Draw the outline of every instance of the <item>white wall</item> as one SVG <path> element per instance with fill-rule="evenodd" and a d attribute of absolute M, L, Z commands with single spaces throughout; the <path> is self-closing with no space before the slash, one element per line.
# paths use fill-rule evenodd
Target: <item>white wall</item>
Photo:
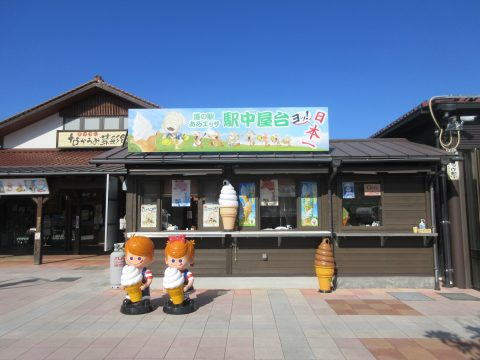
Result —
<path fill-rule="evenodd" d="M 32 124 L 15 132 L 9 134 L 4 137 L 4 149 L 11 148 L 56 148 L 56 130 L 63 130 L 63 118 L 57 113 Z"/>

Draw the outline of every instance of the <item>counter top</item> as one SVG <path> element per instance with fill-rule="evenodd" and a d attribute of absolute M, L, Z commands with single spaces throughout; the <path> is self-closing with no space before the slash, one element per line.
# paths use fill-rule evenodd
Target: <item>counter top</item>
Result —
<path fill-rule="evenodd" d="M 188 237 L 192 237 L 203 238 L 201 237 L 223 238 L 227 235 L 235 238 L 250 237 L 301 237 L 316 236 L 320 237 L 327 236 L 331 236 L 331 231 L 314 231 L 310 230 L 306 231 L 302 230 L 271 230 L 249 231 L 198 231 L 192 230 L 190 231 L 172 231 L 150 232 L 131 232 L 127 233 L 127 237 L 138 235 L 154 238 L 164 238 L 172 236 L 184 235 Z"/>

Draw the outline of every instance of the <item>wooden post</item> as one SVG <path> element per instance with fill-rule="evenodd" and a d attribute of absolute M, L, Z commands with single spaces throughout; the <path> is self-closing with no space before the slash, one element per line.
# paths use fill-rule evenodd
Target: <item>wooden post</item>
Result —
<path fill-rule="evenodd" d="M 42 213 L 43 205 L 48 199 L 48 197 L 39 196 L 31 199 L 36 203 L 37 207 L 36 216 L 36 227 L 34 239 L 34 265 L 38 265 L 42 264 L 42 256 L 43 258 L 42 249 L 42 240 L 41 236 L 42 228 L 42 218 L 43 220 Z"/>

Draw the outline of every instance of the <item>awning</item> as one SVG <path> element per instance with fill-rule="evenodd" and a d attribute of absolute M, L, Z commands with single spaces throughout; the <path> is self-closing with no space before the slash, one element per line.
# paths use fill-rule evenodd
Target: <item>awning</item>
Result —
<path fill-rule="evenodd" d="M 223 174 L 223 168 L 171 168 L 165 169 L 129 169 L 129 175 L 138 175 L 157 176 L 162 175 L 166 176 L 171 175 L 194 176 L 199 175 L 197 176 L 204 175 L 219 175 Z"/>
<path fill-rule="evenodd" d="M 234 168 L 233 170 L 235 174 L 239 175 L 244 174 L 261 175 L 265 174 L 266 175 L 289 174 L 327 174 L 329 171 L 329 169 L 325 167 L 323 168 L 314 167 L 296 168 L 287 167 L 285 168 Z"/>

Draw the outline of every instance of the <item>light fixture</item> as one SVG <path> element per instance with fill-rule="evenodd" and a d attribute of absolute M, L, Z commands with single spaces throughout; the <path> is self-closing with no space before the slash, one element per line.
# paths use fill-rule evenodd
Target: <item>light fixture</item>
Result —
<path fill-rule="evenodd" d="M 445 119 L 447 119 L 447 125 L 445 130 L 448 131 L 462 131 L 463 129 L 464 122 L 472 122 L 476 120 L 477 116 L 465 116 L 467 115 L 460 116 L 452 115 L 454 116 L 449 116 Z M 448 113 L 445 114 L 448 115 Z"/>

